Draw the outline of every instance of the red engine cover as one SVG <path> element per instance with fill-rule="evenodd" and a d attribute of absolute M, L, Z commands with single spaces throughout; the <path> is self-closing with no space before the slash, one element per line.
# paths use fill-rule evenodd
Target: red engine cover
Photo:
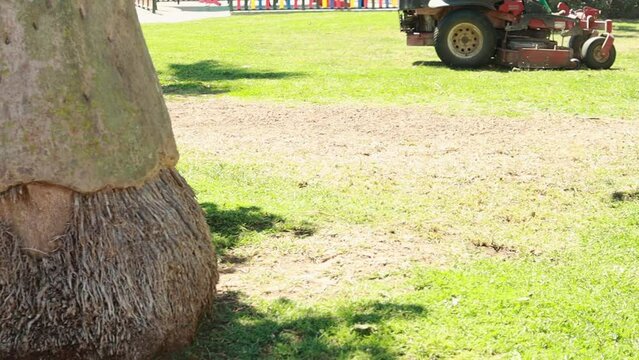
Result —
<path fill-rule="evenodd" d="M 509 13 L 515 16 L 519 16 L 520 15 L 524 12 L 525 8 L 523 1 L 524 0 L 507 0 L 498 8 L 499 12 L 505 13 Z"/>
<path fill-rule="evenodd" d="M 586 17 L 591 16 L 596 19 L 598 18 L 601 13 L 601 10 L 591 7 L 586 6 L 583 8 L 583 12 Z"/>

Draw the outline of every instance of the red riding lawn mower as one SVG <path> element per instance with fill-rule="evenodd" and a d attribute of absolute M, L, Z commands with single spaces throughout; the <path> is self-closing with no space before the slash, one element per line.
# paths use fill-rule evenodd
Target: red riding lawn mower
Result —
<path fill-rule="evenodd" d="M 581 62 L 592 69 L 609 69 L 616 60 L 612 20 L 599 20 L 601 11 L 590 7 L 574 10 L 564 3 L 559 3 L 557 12 L 553 13 L 546 0 L 400 0 L 400 18 L 401 30 L 407 34 L 407 46 L 434 46 L 441 61 L 451 68 L 472 68 L 484 66 L 495 60 L 500 65 L 525 69 L 578 68 Z M 558 35 L 561 39 L 561 45 L 555 39 Z"/>

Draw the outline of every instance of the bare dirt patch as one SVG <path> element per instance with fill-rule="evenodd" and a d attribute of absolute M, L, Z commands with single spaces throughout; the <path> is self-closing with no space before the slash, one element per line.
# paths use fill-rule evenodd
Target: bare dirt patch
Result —
<path fill-rule="evenodd" d="M 545 249 L 535 249 L 537 239 L 561 240 L 562 245 L 574 238 L 573 224 L 586 214 L 591 217 L 611 195 L 600 196 L 616 186 L 624 186 L 624 179 L 637 168 L 639 158 L 636 149 L 639 127 L 632 121 L 538 115 L 525 119 L 482 117 L 447 117 L 435 115 L 427 108 L 416 106 L 403 107 L 344 105 L 293 105 L 214 99 L 178 101 L 168 103 L 177 140 L 182 149 L 195 149 L 229 161 L 241 160 L 294 163 L 311 178 L 351 177 L 352 171 L 368 174 L 369 178 L 395 182 L 404 194 L 423 196 L 426 191 L 434 200 L 417 211 L 433 211 L 442 229 L 440 242 L 410 232 L 410 226 L 394 232 L 362 226 L 326 228 L 306 238 L 287 235 L 274 236 L 259 244 L 235 249 L 222 266 L 221 288 L 268 297 L 312 298 L 330 295 L 359 279 L 392 276 L 414 265 L 445 266 L 459 260 L 490 256 L 504 259 L 519 256 L 523 241 L 525 254 L 540 255 Z M 596 173 L 614 173 L 614 180 L 600 179 Z M 520 243 L 507 244 L 508 237 L 518 238 Z M 449 241 L 455 237 L 464 241 Z"/>
<path fill-rule="evenodd" d="M 298 238 L 288 235 L 275 236 L 257 245 L 251 245 L 235 249 L 231 259 L 224 259 L 220 265 L 221 276 L 220 289 L 224 291 L 238 291 L 263 298 L 274 298 L 285 297 L 293 299 L 310 299 L 330 296 L 345 288 L 355 286 L 360 279 L 388 279 L 404 273 L 416 264 L 437 267 L 444 267 L 455 261 L 463 260 L 474 256 L 467 247 L 456 244 L 430 243 L 415 235 L 407 232 L 393 233 L 357 226 L 359 227 L 326 229 L 309 237 Z"/>
<path fill-rule="evenodd" d="M 486 117 L 448 117 L 435 115 L 427 108 L 415 106 L 404 107 L 343 105 L 288 105 L 215 99 L 206 101 L 181 101 L 168 103 L 178 143 L 184 148 L 193 148 L 229 158 L 250 156 L 256 158 L 284 158 L 288 161 L 303 163 L 313 161 L 320 162 L 332 167 L 336 164 L 372 165 L 392 175 L 401 175 L 416 173 L 467 180 L 495 176 L 511 178 L 516 177 L 523 181 L 582 175 L 581 169 L 616 160 L 620 154 L 633 153 L 639 129 L 635 122 L 609 119 L 546 116 L 539 114 L 527 119 L 517 119 Z"/>

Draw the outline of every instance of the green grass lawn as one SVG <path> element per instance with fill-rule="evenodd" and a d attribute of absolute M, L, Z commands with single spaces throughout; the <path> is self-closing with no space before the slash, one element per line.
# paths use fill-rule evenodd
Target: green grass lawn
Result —
<path fill-rule="evenodd" d="M 281 235 L 289 232 L 333 228 L 340 224 L 357 224 L 398 230 L 402 217 L 410 224 L 420 224 L 435 211 L 477 237 L 485 230 L 508 248 L 518 250 L 518 255 L 507 259 L 499 257 L 455 262 L 444 268 L 415 264 L 411 272 L 396 270 L 378 277 L 363 279 L 353 287 L 345 288 L 338 296 L 313 300 L 266 300 L 237 293 L 222 294 L 214 316 L 204 324 L 195 344 L 176 358 L 369 359 L 444 359 L 510 358 L 551 359 L 633 358 L 639 350 L 639 203 L 635 192 L 613 196 L 604 189 L 632 188 L 633 180 L 619 178 L 618 171 L 598 174 L 589 179 L 591 189 L 579 194 L 548 189 L 547 204 L 525 202 L 536 191 L 519 189 L 511 184 L 488 194 L 480 185 L 464 189 L 465 199 L 453 198 L 441 203 L 428 196 L 370 181 L 371 186 L 331 187 L 326 183 L 299 189 L 294 165 L 282 170 L 275 165 L 225 163 L 220 159 L 209 161 L 187 153 L 180 169 L 194 187 L 207 213 L 215 242 L 223 254 L 232 249 L 267 240 L 282 242 Z M 471 203 L 485 197 L 497 203 L 491 211 L 516 213 L 534 208 L 547 215 L 534 223 L 504 223 L 494 216 L 479 224 L 462 214 L 467 200 L 469 211 L 478 211 Z M 443 241 L 431 236 L 430 229 L 410 226 L 410 230 L 427 241 Z M 629 164 L 619 171 L 639 172 L 636 166 Z M 279 256 L 264 248 L 262 256 Z M 506 201 L 506 197 L 520 199 L 514 203 Z M 410 206 L 425 210 L 416 213 Z M 341 170 L 354 175 L 353 170 Z"/>
<path fill-rule="evenodd" d="M 538 170 L 546 183 L 499 179 L 499 173 L 473 182 L 463 178 L 434 178 L 415 174 L 392 179 L 364 166 L 338 166 L 316 163 L 294 163 L 278 157 L 240 160 L 222 154 L 210 155 L 182 144 L 183 156 L 179 168 L 195 190 L 209 222 L 215 244 L 224 256 L 263 243 L 282 243 L 329 230 L 338 232 L 345 227 L 406 231 L 427 242 L 495 243 L 517 254 L 513 256 L 486 256 L 448 262 L 444 267 L 416 263 L 407 271 L 396 269 L 343 288 L 337 295 L 306 300 L 283 298 L 272 300 L 235 291 L 221 294 L 211 318 L 205 321 L 193 346 L 175 356 L 179 359 L 337 359 L 551 359 L 636 358 L 639 351 L 639 198 L 636 192 L 639 159 L 634 149 L 595 151 L 575 149 L 575 155 L 584 165 L 566 181 L 549 162 Z M 511 72 L 493 68 L 476 71 L 456 71 L 440 66 L 432 48 L 407 48 L 397 26 L 397 13 L 338 13 L 243 16 L 179 24 L 145 25 L 144 30 L 163 87 L 171 102 L 182 96 L 218 95 L 275 102 L 421 104 L 452 118 L 474 114 L 520 118 L 530 113 L 572 117 L 634 118 L 639 108 L 639 23 L 623 22 L 617 35 L 619 59 L 612 71 L 533 71 Z M 307 183 L 306 174 L 328 166 L 334 170 Z M 262 256 L 279 256 L 265 251 Z"/>
<path fill-rule="evenodd" d="M 432 106 L 433 111 L 448 114 L 485 114 L 515 116 L 525 116 L 531 112 L 553 113 L 559 116 L 606 116 L 632 118 L 639 110 L 639 43 L 635 36 L 639 30 L 639 23 L 621 22 L 617 36 L 618 60 L 612 71 L 532 71 L 512 72 L 502 68 L 479 71 L 452 70 L 442 67 L 432 47 L 406 47 L 404 34 L 399 32 L 398 15 L 394 12 L 376 13 L 336 13 L 242 16 L 204 21 L 175 24 L 145 25 L 145 35 L 165 93 L 190 95 L 221 94 L 244 98 L 323 103 L 358 102 L 403 104 L 416 103 Z"/>
<path fill-rule="evenodd" d="M 639 225 L 639 196 L 634 192 L 611 194 L 610 189 L 635 189 L 637 176 L 622 176 L 639 172 L 635 159 L 586 174 L 576 193 L 552 186 L 545 188 L 544 199 L 538 199 L 539 189 L 504 183 L 491 190 L 483 184 L 469 185 L 460 194 L 434 184 L 437 191 L 452 197 L 443 199 L 408 189 L 405 184 L 359 174 L 356 169 L 336 169 L 337 175 L 351 176 L 356 186 L 347 186 L 324 179 L 300 189 L 300 167 L 276 159 L 271 163 L 226 162 L 222 159 L 185 153 L 180 169 L 195 189 L 208 217 L 216 244 L 223 253 L 262 241 L 284 242 L 282 234 L 338 228 L 340 224 L 399 229 L 403 218 L 411 230 L 425 241 L 448 241 L 448 237 L 433 237 L 430 228 L 418 226 L 438 212 L 445 230 L 451 224 L 469 234 L 492 236 L 508 248 L 517 249 L 519 255 L 506 259 L 499 257 L 455 262 L 444 268 L 416 264 L 409 272 L 398 270 L 377 278 L 365 279 L 334 297 L 307 301 L 286 299 L 267 300 L 238 293 L 222 293 L 214 317 L 204 324 L 195 344 L 176 358 L 209 359 L 219 358 L 330 359 L 452 358 L 456 359 L 501 358 L 550 359 L 632 358 L 639 350 Z M 537 220 L 505 222 L 499 218 L 503 215 L 522 216 L 533 207 L 539 213 Z M 480 199 L 489 199 L 488 211 L 494 214 L 479 222 L 468 213 L 482 210 L 477 204 Z M 262 256 L 280 256 L 265 249 Z M 532 253 L 531 249 L 541 249 L 541 254 Z"/>

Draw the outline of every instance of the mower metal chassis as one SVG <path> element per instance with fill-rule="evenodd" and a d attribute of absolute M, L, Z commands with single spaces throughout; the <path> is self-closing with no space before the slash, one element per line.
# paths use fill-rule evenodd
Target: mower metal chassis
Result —
<path fill-rule="evenodd" d="M 605 40 L 600 53 L 607 57 L 614 43 L 613 28 L 613 20 L 598 20 L 598 9 L 588 8 L 581 9 L 576 12 L 566 8 L 561 9 L 560 14 L 549 14 L 541 8 L 528 9 L 523 7 L 525 3 L 514 0 L 507 0 L 499 7 L 494 6 L 499 2 L 492 0 L 400 0 L 400 16 L 409 13 L 416 15 L 431 16 L 438 20 L 443 19 L 449 12 L 469 7 L 481 12 L 487 17 L 496 29 L 503 31 L 503 38 L 496 50 L 494 59 L 499 65 L 514 67 L 536 69 L 573 69 L 577 67 L 582 59 L 581 46 L 555 46 L 551 49 L 537 48 L 508 49 L 506 45 L 508 37 L 523 31 L 546 31 L 550 34 L 558 34 L 563 38 L 587 39 L 596 36 L 604 36 Z M 407 46 L 434 46 L 434 31 L 408 31 L 401 29 L 407 33 Z"/>

